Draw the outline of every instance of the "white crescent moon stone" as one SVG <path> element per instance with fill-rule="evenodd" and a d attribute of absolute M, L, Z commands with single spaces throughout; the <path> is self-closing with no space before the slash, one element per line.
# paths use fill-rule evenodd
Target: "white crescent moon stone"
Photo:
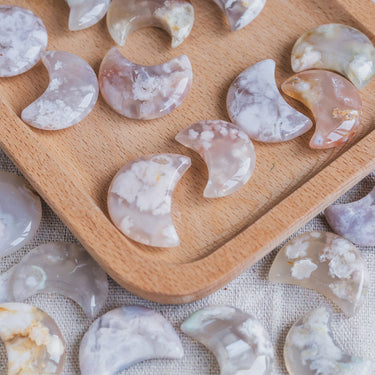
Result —
<path fill-rule="evenodd" d="M 188 157 L 176 154 L 146 155 L 127 164 L 117 173 L 112 182 L 108 194 L 108 208 L 111 219 L 121 232 L 133 240 L 150 246 L 161 247 L 173 247 L 178 246 L 180 242 L 171 218 L 171 205 L 173 192 L 178 182 L 191 165 L 191 161 Z"/>
<path fill-rule="evenodd" d="M 170 61 L 160 65 L 150 66 L 144 66 L 136 64 L 130 61 L 123 56 L 115 46 L 105 56 L 100 67 L 99 76 L 100 90 L 103 97 L 108 104 L 117 112 L 129 118 L 148 120 L 161 117 L 170 113 L 180 105 L 185 100 L 192 86 L 193 74 L 192 67 L 189 59 L 186 55 L 182 55 Z"/>
<path fill-rule="evenodd" d="M 46 29 L 41 19 L 29 10 L 20 7 L 4 5 L 0 5 L 0 77 L 9 77 L 18 75 L 27 71 L 33 67 L 40 59 L 42 52 L 46 49 L 48 38 Z"/>
<path fill-rule="evenodd" d="M 313 125 L 312 121 L 307 117 L 290 106 L 283 98 L 278 89 L 275 79 L 275 61 L 268 59 L 260 62 L 252 66 L 240 74 L 231 85 L 227 95 L 227 106 L 228 114 L 232 122 L 237 125 L 252 139 L 262 142 L 269 142 L 271 143 L 287 141 L 295 138 L 307 132 Z"/>
<path fill-rule="evenodd" d="M 41 202 L 39 196 L 26 185 L 26 181 L 21 177 L 7 172 L 0 172 L 0 257 L 6 256 L 22 247 L 27 243 L 33 239 L 39 226 L 42 215 L 42 211 Z"/>
<path fill-rule="evenodd" d="M 65 343 L 62 335 L 58 327 L 53 319 L 43 311 L 37 308 L 26 304 L 18 303 L 4 303 L 0 305 L 0 337 L 6 348 L 8 359 L 8 375 L 34 374 L 43 375 L 58 375 L 62 373 L 65 360 Z"/>
<path fill-rule="evenodd" d="M 80 345 L 79 358 L 81 375 L 115 375 L 135 364 L 145 360 L 162 358 L 171 359 L 181 359 L 184 354 L 183 348 L 179 338 L 172 326 L 162 315 L 154 311 L 138 306 L 128 306 L 115 309 L 105 314 L 94 322 L 84 336 Z"/>
<path fill-rule="evenodd" d="M 41 97 L 24 109 L 21 115 L 23 121 L 36 128 L 47 130 L 58 130 L 67 128 L 73 126 L 87 117 L 94 107 L 98 98 L 99 90 L 97 77 L 90 65 L 83 59 L 71 53 L 60 51 L 49 51 L 42 54 L 42 60 L 48 71 L 50 79 L 48 87 Z"/>
<path fill-rule="evenodd" d="M 100 21 L 105 15 L 110 5 L 110 0 L 66 0 L 70 8 L 69 23 L 69 30 L 75 31 L 85 29 L 94 25 Z"/>
<path fill-rule="evenodd" d="M 43 292 L 52 292 L 59 293 L 67 297 L 72 299 L 79 304 L 88 316 L 92 318 L 99 312 L 104 305 L 108 294 L 108 282 L 106 274 L 84 248 L 80 245 L 72 243 L 56 242 L 42 245 L 32 250 L 16 265 L 4 273 L 0 275 L 0 302 L 11 301 L 20 302 L 25 300 L 35 294 Z"/>

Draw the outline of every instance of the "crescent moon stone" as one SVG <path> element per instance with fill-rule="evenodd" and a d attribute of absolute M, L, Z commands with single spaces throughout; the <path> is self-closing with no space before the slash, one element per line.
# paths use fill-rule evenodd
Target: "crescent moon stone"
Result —
<path fill-rule="evenodd" d="M 103 97 L 108 104 L 117 112 L 129 118 L 148 120 L 158 118 L 168 114 L 178 107 L 186 98 L 191 88 L 193 76 L 192 67 L 189 59 L 186 55 L 182 55 L 164 64 L 153 66 L 144 66 L 136 64 L 126 59 L 115 46 L 107 54 L 103 60 L 101 65 L 99 74 L 100 90 Z"/>
<path fill-rule="evenodd" d="M 316 290 L 334 302 L 343 310 L 346 315 L 351 316 L 357 313 L 366 298 L 370 283 L 370 276 L 365 262 L 359 250 L 349 241 L 335 234 L 327 232 L 309 232 L 298 236 L 287 243 L 279 252 L 270 270 L 269 276 L 270 282 L 292 284 Z"/>
<path fill-rule="evenodd" d="M 179 239 L 173 224 L 171 216 L 171 204 L 173 192 L 179 180 L 192 164 L 190 158 L 176 154 L 159 154 L 145 156 L 130 162 L 121 169 L 114 178 L 108 192 L 108 209 L 112 220 L 119 230 L 128 237 L 136 241 L 150 246 L 163 247 L 174 247 L 179 245 Z"/>
<path fill-rule="evenodd" d="M 344 353 L 333 340 L 330 327 L 331 311 L 325 307 L 321 307 L 312 311 L 295 323 L 288 333 L 285 344 L 284 351 L 284 356 L 287 369 L 290 375 L 371 375 L 372 362 Z"/>
<path fill-rule="evenodd" d="M 10 77 L 18 75 L 29 70 L 40 60 L 41 54 L 46 48 L 48 39 L 47 32 L 42 20 L 29 10 L 20 7 L 4 5 L 0 5 L 0 77 Z"/>
<path fill-rule="evenodd" d="M 177 141 L 187 147 L 189 147 L 199 153 L 204 159 L 207 164 L 209 171 L 209 180 L 204 192 L 204 196 L 208 198 L 214 198 L 223 197 L 233 193 L 246 184 L 252 175 L 255 167 L 256 157 L 254 146 L 248 136 L 234 125 L 225 121 L 217 120 L 207 120 L 191 125 L 180 132 L 176 137 Z"/>
<path fill-rule="evenodd" d="M 346 204 L 330 205 L 325 211 L 325 216 L 332 229 L 338 234 L 360 246 L 375 246 L 375 188 L 365 197 L 358 201 Z"/>
<path fill-rule="evenodd" d="M 100 21 L 105 15 L 110 5 L 110 0 L 66 0 L 70 8 L 69 23 L 69 30 L 75 31 L 85 29 L 94 25 Z"/>
<path fill-rule="evenodd" d="M 200 342 L 208 348 L 216 357 L 221 369 L 221 375 L 271 375 L 274 354 L 272 344 L 266 331 L 259 321 L 250 315 L 230 306 L 211 306 L 196 312 L 182 324 L 181 329 L 184 333 Z"/>
<path fill-rule="evenodd" d="M 346 25 L 338 24 L 327 24 L 319 26 L 305 33 L 298 39 L 293 48 L 292 55 L 292 67 L 295 72 L 299 72 L 309 69 L 320 69 L 333 70 L 343 75 L 351 81 L 357 88 L 362 89 L 369 83 L 375 74 L 375 49 L 369 38 L 361 32 L 354 28 Z"/>
<path fill-rule="evenodd" d="M 189 35 L 193 27 L 195 17 L 193 6 L 189 0 L 113 0 L 107 14 L 107 24 L 109 32 L 116 43 L 122 46 L 125 44 L 126 40 L 131 33 L 143 27 L 157 27 L 162 29 L 169 33 L 172 38 L 172 47 L 174 48 L 180 45 Z"/>
<path fill-rule="evenodd" d="M 52 318 L 44 312 L 30 305 L 18 303 L 4 303 L 0 305 L 0 337 L 6 348 L 8 359 L 8 375 L 32 374 L 45 375 L 58 375 L 62 373 L 65 360 L 65 345 L 63 337 L 58 327 Z"/>
<path fill-rule="evenodd" d="M 263 9 L 266 3 L 266 0 L 246 0 L 248 1 L 240 0 L 213 0 L 222 10 L 225 14 L 228 20 L 232 30 L 238 30 L 246 26 L 252 22 L 260 13 Z"/>
<path fill-rule="evenodd" d="M 60 51 L 49 51 L 42 54 L 42 60 L 49 73 L 50 79 L 48 87 L 41 97 L 24 109 L 21 115 L 23 121 L 36 128 L 47 130 L 60 130 L 73 126 L 87 117 L 94 107 L 98 98 L 99 90 L 97 77 L 90 65 L 83 59 L 71 53 Z"/>
<path fill-rule="evenodd" d="M 23 258 L 19 264 L 13 267 L 6 272 L 0 275 L 0 302 L 10 301 L 21 302 L 37 293 L 46 292 L 55 292 L 63 295 L 76 301 L 90 318 L 94 317 L 104 305 L 108 294 L 108 281 L 105 273 L 88 253 L 78 244 L 58 242 L 42 245 L 32 250 Z"/>
<path fill-rule="evenodd" d="M 283 83 L 282 88 L 284 93 L 298 100 L 308 107 L 312 112 L 315 118 L 316 126 L 315 132 L 310 142 L 310 148 L 322 149 L 335 147 L 347 141 L 353 136 L 359 125 L 361 120 L 362 100 L 359 92 L 353 84 L 340 75 L 329 71 L 319 70 L 310 70 L 295 74 Z"/>
<path fill-rule="evenodd" d="M 182 359 L 184 352 L 180 340 L 172 326 L 163 316 L 156 312 L 139 306 L 127 306 L 110 311 L 94 322 L 84 336 L 80 346 L 79 358 L 81 375 L 91 375 L 95 374 L 106 375 L 113 375 L 137 363 L 145 360 L 162 358 L 171 359 Z"/>
<path fill-rule="evenodd" d="M 227 95 L 227 108 L 229 116 L 232 122 L 240 127 L 252 139 L 263 142 L 281 142 L 293 139 L 307 132 L 313 125 L 310 119 L 290 106 L 282 97 L 277 87 L 275 79 L 275 69 L 276 65 L 273 60 L 269 59 L 260 62 L 247 69 L 238 76 L 232 84 Z"/>
<path fill-rule="evenodd" d="M 33 239 L 39 227 L 42 215 L 42 211 L 41 202 L 39 196 L 28 186 L 23 178 L 7 172 L 0 172 L 0 257 L 8 255 L 16 251 Z"/>

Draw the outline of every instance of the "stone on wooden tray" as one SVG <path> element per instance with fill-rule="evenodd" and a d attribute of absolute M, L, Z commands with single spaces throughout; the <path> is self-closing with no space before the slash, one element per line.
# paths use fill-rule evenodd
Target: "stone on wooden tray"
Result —
<path fill-rule="evenodd" d="M 119 230 L 128 237 L 136 241 L 150 246 L 163 247 L 174 247 L 179 245 L 179 239 L 173 224 L 171 216 L 171 205 L 173 192 L 179 180 L 191 165 L 191 161 L 188 157 L 176 154 L 160 154 L 145 156 L 130 162 L 121 169 L 114 178 L 108 192 L 108 209 L 112 220 Z"/>
<path fill-rule="evenodd" d="M 45 130 L 58 130 L 67 128 L 72 126 L 83 120 L 93 109 L 97 101 L 99 92 L 98 81 L 95 73 L 89 64 L 81 58 L 71 53 L 60 51 L 49 51 L 42 54 L 42 60 L 48 71 L 50 80 L 48 87 L 44 93 L 35 101 L 22 111 L 21 117 L 25 122 L 34 127 Z"/>
<path fill-rule="evenodd" d="M 21 302 L 37 293 L 46 292 L 53 292 L 61 294 L 76 301 L 90 318 L 94 317 L 104 305 L 108 294 L 108 285 L 107 276 L 105 273 L 83 247 L 78 244 L 59 242 L 42 245 L 32 250 L 23 258 L 19 264 L 14 266 L 6 272 L 0 275 L 0 302 L 5 302 L 16 301 Z"/>
<path fill-rule="evenodd" d="M 195 17 L 193 6 L 189 0 L 112 0 L 107 16 L 107 24 L 109 32 L 116 43 L 122 46 L 125 44 L 126 40 L 131 33 L 143 27 L 158 27 L 168 32 L 172 38 L 172 47 L 174 48 L 180 45 L 189 35 L 193 26 Z"/>
<path fill-rule="evenodd" d="M 375 49 L 368 37 L 361 32 L 354 28 L 346 25 L 338 24 L 325 24 L 317 27 L 307 32 L 300 37 L 295 44 L 292 53 L 292 68 L 296 72 L 314 68 L 332 70 L 342 74 L 352 81 L 354 85 L 360 89 L 364 88 L 368 84 L 375 74 Z"/>
<path fill-rule="evenodd" d="M 164 64 L 152 66 L 144 66 L 136 64 L 126 59 L 115 46 L 106 55 L 103 60 L 100 69 L 99 76 L 100 90 L 103 97 L 108 104 L 117 112 L 129 118 L 149 120 L 161 117 L 168 114 L 178 107 L 186 98 L 191 88 L 193 76 L 192 67 L 189 59 L 186 55 L 182 55 Z"/>
<path fill-rule="evenodd" d="M 365 197 L 358 201 L 346 204 L 338 204 L 329 206 L 325 211 L 325 216 L 330 226 L 336 233 L 361 246 L 375 246 L 375 188 Z"/>
<path fill-rule="evenodd" d="M 240 127 L 252 139 L 263 142 L 281 142 L 290 140 L 299 136 L 310 130 L 313 124 L 310 119 L 290 106 L 282 97 L 277 87 L 275 79 L 275 69 L 276 65 L 273 60 L 269 59 L 260 62 L 252 66 L 240 74 L 232 84 L 228 92 L 227 99 L 227 108 L 229 116 L 232 122 Z"/>
<path fill-rule="evenodd" d="M 372 366 L 370 361 L 355 357 L 345 353 L 337 345 L 333 339 L 330 326 L 331 315 L 331 311 L 325 307 L 321 307 L 312 311 L 296 322 L 290 330 L 287 336 L 284 349 L 284 356 L 287 369 L 290 375 L 370 375 Z"/>
<path fill-rule="evenodd" d="M 54 320 L 44 312 L 35 307 L 26 304 L 16 303 L 4 303 L 0 305 L 0 337 L 6 348 L 8 359 L 8 375 L 58 375 L 62 373 L 65 360 L 65 343 L 61 333 Z"/>
<path fill-rule="evenodd" d="M 115 309 L 105 314 L 94 322 L 84 336 L 80 345 L 79 358 L 81 375 L 113 375 L 141 361 L 152 359 L 181 359 L 184 354 L 183 348 L 179 338 L 172 326 L 162 315 L 154 311 L 138 306 L 128 306 Z"/>
<path fill-rule="evenodd" d="M 310 142 L 310 148 L 321 149 L 335 147 L 347 141 L 353 136 L 359 125 L 361 120 L 362 100 L 358 90 L 352 83 L 340 75 L 329 71 L 319 70 L 310 70 L 296 74 L 284 82 L 282 86 L 283 92 L 301 102 L 311 110 L 315 118 L 316 124 L 315 132 Z"/>
<path fill-rule="evenodd" d="M 69 29 L 73 31 L 85 29 L 94 25 L 102 19 L 105 15 L 110 5 L 110 0 L 66 0 L 70 8 L 69 23 Z"/>
<path fill-rule="evenodd" d="M 0 5 L 0 77 L 9 77 L 18 75 L 29 70 L 40 60 L 41 54 L 46 48 L 48 39 L 47 32 L 41 19 L 32 12 L 30 10 L 14 6 L 4 5 Z"/>
<path fill-rule="evenodd" d="M 279 252 L 275 259 L 270 271 L 269 278 L 271 282 L 293 284 L 308 288 L 313 289 L 335 302 L 348 316 L 354 315 L 362 305 L 367 295 L 370 281 L 367 266 L 359 250 L 349 241 L 335 234 L 327 232 L 308 232 L 300 235 L 289 241 Z"/>
<path fill-rule="evenodd" d="M 213 352 L 220 366 L 221 371 L 221 375 L 270 375 L 272 371 L 272 366 L 274 355 L 272 344 L 266 331 L 260 322 L 250 315 L 238 309 L 228 306 L 210 306 L 198 311 L 193 314 L 182 324 L 181 329 L 184 333 L 200 342 Z"/>
<path fill-rule="evenodd" d="M 260 13 L 263 9 L 266 3 L 266 0 L 213 0 L 222 10 L 225 14 L 232 29 L 233 30 L 238 30 L 246 26 L 252 22 Z"/>
<path fill-rule="evenodd" d="M 208 198 L 214 198 L 223 197 L 233 193 L 239 189 L 248 182 L 255 168 L 256 156 L 253 144 L 247 135 L 233 124 L 219 120 L 207 120 L 192 125 L 184 129 L 176 136 L 176 140 L 185 146 L 191 148 L 200 154 L 207 164 L 209 172 L 209 180 L 204 192 L 204 196 Z"/>
<path fill-rule="evenodd" d="M 27 185 L 25 180 L 21 177 L 7 172 L 0 172 L 0 257 L 5 256 L 19 249 L 33 239 L 41 221 L 42 211 L 41 202 L 39 196 Z"/>

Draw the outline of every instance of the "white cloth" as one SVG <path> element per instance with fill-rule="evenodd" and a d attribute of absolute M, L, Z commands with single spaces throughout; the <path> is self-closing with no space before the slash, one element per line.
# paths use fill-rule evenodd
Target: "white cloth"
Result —
<path fill-rule="evenodd" d="M 331 305 L 329 301 L 315 292 L 295 286 L 285 285 L 275 285 L 268 282 L 266 278 L 278 248 L 270 254 L 224 288 L 204 299 L 188 305 L 161 305 L 146 301 L 131 294 L 111 280 L 109 296 L 106 305 L 101 314 L 123 305 L 142 305 L 159 311 L 173 324 L 181 338 L 185 351 L 184 359 L 177 361 L 154 360 L 141 363 L 123 372 L 128 375 L 154 374 L 159 375 L 219 375 L 219 369 L 214 357 L 203 346 L 187 337 L 179 329 L 180 324 L 193 312 L 205 306 L 213 304 L 223 304 L 235 306 L 256 316 L 264 325 L 270 334 L 276 353 L 273 375 L 288 375 L 283 360 L 283 346 L 288 330 L 295 321 L 309 311 L 323 304 Z M 365 304 L 355 317 L 348 319 L 333 306 L 335 313 L 332 326 L 336 342 L 349 353 L 371 359 L 375 362 L 374 340 L 375 328 L 375 248 L 361 248 L 363 255 L 367 262 L 371 276 L 371 288 Z M 44 310 L 55 319 L 65 338 L 67 346 L 67 356 L 64 375 L 79 375 L 78 355 L 81 338 L 91 324 L 77 304 L 61 296 L 52 294 L 42 294 L 25 301 Z M 55 241 L 63 241 L 76 242 L 75 238 L 46 204 L 43 204 L 43 219 L 36 238 L 22 250 L 0 260 L 1 273 L 14 265 L 31 249 L 40 244 Z M 372 174 L 341 198 L 339 202 L 347 202 L 357 200 L 369 193 L 375 184 L 375 178 Z M 323 215 L 319 215 L 306 225 L 300 232 L 315 230 L 329 230 Z M 0 150 L 0 169 L 18 173 L 16 168 Z M 4 347 L 0 345 L 0 374 L 6 374 L 7 362 Z"/>

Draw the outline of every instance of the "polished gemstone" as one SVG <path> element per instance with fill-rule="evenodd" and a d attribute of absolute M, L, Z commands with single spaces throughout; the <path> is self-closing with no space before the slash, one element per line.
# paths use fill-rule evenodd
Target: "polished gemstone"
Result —
<path fill-rule="evenodd" d="M 73 31 L 85 29 L 94 25 L 102 19 L 105 15 L 110 5 L 110 0 L 66 0 L 70 8 L 69 23 L 69 29 Z"/>

